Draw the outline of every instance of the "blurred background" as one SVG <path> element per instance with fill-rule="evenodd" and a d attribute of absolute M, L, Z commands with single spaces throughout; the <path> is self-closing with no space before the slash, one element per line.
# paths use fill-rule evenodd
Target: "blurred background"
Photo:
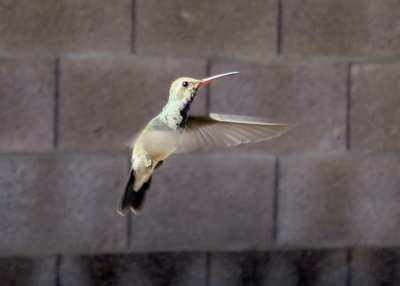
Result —
<path fill-rule="evenodd" d="M 0 0 L 0 285 L 344 285 L 400 285 L 400 2 L 396 0 L 304 0 L 195 1 L 119 0 Z M 192 108 L 192 114 L 204 115 L 210 112 L 259 116 L 297 124 L 295 129 L 276 139 L 251 145 L 171 156 L 155 174 L 143 213 L 139 216 L 122 217 L 116 213 L 117 200 L 128 173 L 130 155 L 123 142 L 160 111 L 166 102 L 171 82 L 181 76 L 198 78 L 230 71 L 240 71 L 239 75 L 215 81 L 200 92 Z"/>

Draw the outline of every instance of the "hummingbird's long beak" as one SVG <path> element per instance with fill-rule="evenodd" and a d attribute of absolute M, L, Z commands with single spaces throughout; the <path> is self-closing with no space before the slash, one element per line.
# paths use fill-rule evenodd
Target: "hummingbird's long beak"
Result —
<path fill-rule="evenodd" d="M 205 78 L 199 81 L 197 85 L 198 85 L 198 89 L 199 88 L 207 84 L 216 79 L 227 76 L 238 74 L 239 72 L 234 71 L 236 72 L 231 72 L 217 75 Z"/>

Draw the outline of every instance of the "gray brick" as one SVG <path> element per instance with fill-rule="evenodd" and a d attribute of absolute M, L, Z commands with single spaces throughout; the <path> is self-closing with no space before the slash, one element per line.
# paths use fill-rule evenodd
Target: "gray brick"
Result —
<path fill-rule="evenodd" d="M 60 270 L 61 284 L 66 285 L 139 285 L 143 286 L 168 285 L 206 285 L 205 255 L 198 253 L 156 253 L 152 254 L 109 255 L 105 256 L 69 256 L 63 257 Z"/>
<path fill-rule="evenodd" d="M 300 251 L 288 251 L 254 252 L 222 253 L 212 253 L 210 257 L 210 285 L 264 285 L 285 286 L 306 285 L 345 286 L 347 277 L 346 252 L 341 250 L 304 250 Z"/>
<path fill-rule="evenodd" d="M 400 55 L 400 30 L 393 27 L 400 26 L 400 3 L 396 0 L 388 0 L 377 2 L 373 0 L 356 0 L 350 1 L 342 0 L 333 2 L 328 0 L 308 0 L 304 1 L 286 0 L 283 2 L 282 31 L 282 50 L 284 55 L 319 56 L 375 57 L 391 57 Z"/>
<path fill-rule="evenodd" d="M 297 250 L 295 251 L 286 251 L 272 252 L 270 258 L 272 263 L 269 281 L 270 281 L 270 285 L 280 285 L 284 286 L 297 285 L 313 285 L 336 286 L 343 286 L 347 285 L 348 266 L 346 260 L 346 251 L 342 250 Z"/>
<path fill-rule="evenodd" d="M 55 285 L 56 277 L 56 257 L 0 257 L 0 285 L 30 285 L 34 286 L 51 285 Z"/>
<path fill-rule="evenodd" d="M 238 114 L 271 118 L 279 121 L 297 124 L 296 128 L 280 137 L 264 142 L 244 146 L 244 148 L 252 150 L 256 149 L 277 152 L 341 150 L 345 149 L 346 111 L 346 69 L 343 64 L 327 63 L 313 63 L 305 64 L 301 63 L 273 64 L 254 64 L 227 62 L 214 62 L 211 68 L 211 74 L 236 70 L 241 72 L 233 78 L 222 80 L 211 85 L 210 102 L 211 112 L 229 114 Z M 241 149 L 232 148 L 236 151 Z"/>
<path fill-rule="evenodd" d="M 339 155 L 321 156 L 294 156 L 283 158 L 280 162 L 280 175 L 278 219 L 278 245 L 294 245 L 318 247 L 327 246 L 368 245 L 398 245 L 400 236 L 400 198 L 398 190 L 400 183 L 400 179 L 398 175 L 400 171 L 400 157 L 396 156 Z"/>
<path fill-rule="evenodd" d="M 42 151 L 52 149 L 53 145 L 54 103 L 54 61 L 47 59 L 3 57 L 0 57 L 0 135 L 0 151 L 18 151 L 27 150 Z"/>
<path fill-rule="evenodd" d="M 77 252 L 101 252 L 122 249 L 126 246 L 126 221 L 117 214 L 115 209 L 124 175 L 127 171 L 127 161 L 124 156 L 118 155 L 1 155 L 0 160 L 0 207 L 2 220 L 0 222 L 0 254 L 4 255 L 34 253 Z"/>
<path fill-rule="evenodd" d="M 0 42 L 0 50 L 14 52 L 54 53 L 75 52 L 121 52 L 126 53 L 130 52 L 132 23 L 131 18 L 131 0 L 116 1 L 108 0 L 104 1 L 88 0 L 69 0 L 55 1 L 47 0 L 13 1 L 1 0 L 0 5 L 0 32 L 2 36 Z"/>
<path fill-rule="evenodd" d="M 274 173 L 274 158 L 267 156 L 232 156 L 213 154 L 196 154 L 198 155 L 174 156 L 167 160 L 164 164 L 154 175 L 152 182 L 152 188 L 148 194 L 145 208 L 140 216 L 131 216 L 131 245 L 133 251 L 182 251 L 264 249 L 271 245 L 272 237 L 273 195 Z"/>
<path fill-rule="evenodd" d="M 89 58 L 75 57 L 62 58 L 61 65 L 60 125 L 60 148 L 70 150 L 125 150 L 123 142 L 144 127 L 150 119 L 160 113 L 168 99 L 169 87 L 174 80 L 182 76 L 189 76 L 195 78 L 203 78 L 206 74 L 206 62 L 199 60 L 183 59 L 179 60 L 173 59 L 142 58 L 138 57 L 121 57 L 105 58 L 93 57 Z M 203 89 L 194 103 L 192 113 L 204 114 L 206 107 L 206 93 Z"/>
<path fill-rule="evenodd" d="M 270 273 L 271 259 L 270 261 L 271 254 L 268 252 L 235 252 L 231 253 L 228 252 L 224 253 L 210 253 L 210 281 L 209 286 L 234 285 L 269 285 L 268 280 Z"/>
<path fill-rule="evenodd" d="M 400 88 L 400 64 L 364 64 L 352 66 L 352 84 L 350 121 L 351 149 L 376 150 L 400 150 L 400 128 L 398 122 L 400 122 L 400 98 L 399 94 Z"/>
<path fill-rule="evenodd" d="M 148 54 L 169 55 L 214 58 L 261 58 L 276 55 L 277 23 L 277 2 L 270 0 L 266 1 L 258 0 L 250 2 L 221 0 L 215 1 L 190 1 L 176 0 L 172 1 L 138 0 L 136 4 L 136 12 L 135 51 L 140 54 Z"/>
<path fill-rule="evenodd" d="M 400 255 L 400 251 L 397 247 L 396 249 L 389 248 L 387 249 L 357 249 L 353 251 L 351 265 L 351 286 L 367 286 L 390 285 L 400 285 L 400 266 L 399 261 Z"/>

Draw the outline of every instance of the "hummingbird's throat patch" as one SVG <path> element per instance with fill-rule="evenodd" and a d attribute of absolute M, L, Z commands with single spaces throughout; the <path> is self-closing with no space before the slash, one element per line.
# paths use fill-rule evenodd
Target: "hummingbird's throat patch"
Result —
<path fill-rule="evenodd" d="M 185 128 L 188 117 L 188 113 L 190 109 L 192 103 L 197 93 L 197 88 L 190 90 L 190 97 L 186 103 L 184 104 L 180 110 L 181 121 L 177 123 L 177 126 L 181 128 Z"/>

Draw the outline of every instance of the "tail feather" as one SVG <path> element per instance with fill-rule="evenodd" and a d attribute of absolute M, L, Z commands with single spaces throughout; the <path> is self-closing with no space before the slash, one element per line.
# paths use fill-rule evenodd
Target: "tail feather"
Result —
<path fill-rule="evenodd" d="M 142 208 L 145 199 L 146 191 L 150 186 L 151 182 L 151 178 L 143 185 L 139 191 L 135 192 L 133 188 L 135 180 L 134 172 L 131 170 L 126 184 L 120 199 L 117 210 L 120 215 L 126 215 L 130 211 L 135 212 L 133 213 L 138 214 Z"/>

